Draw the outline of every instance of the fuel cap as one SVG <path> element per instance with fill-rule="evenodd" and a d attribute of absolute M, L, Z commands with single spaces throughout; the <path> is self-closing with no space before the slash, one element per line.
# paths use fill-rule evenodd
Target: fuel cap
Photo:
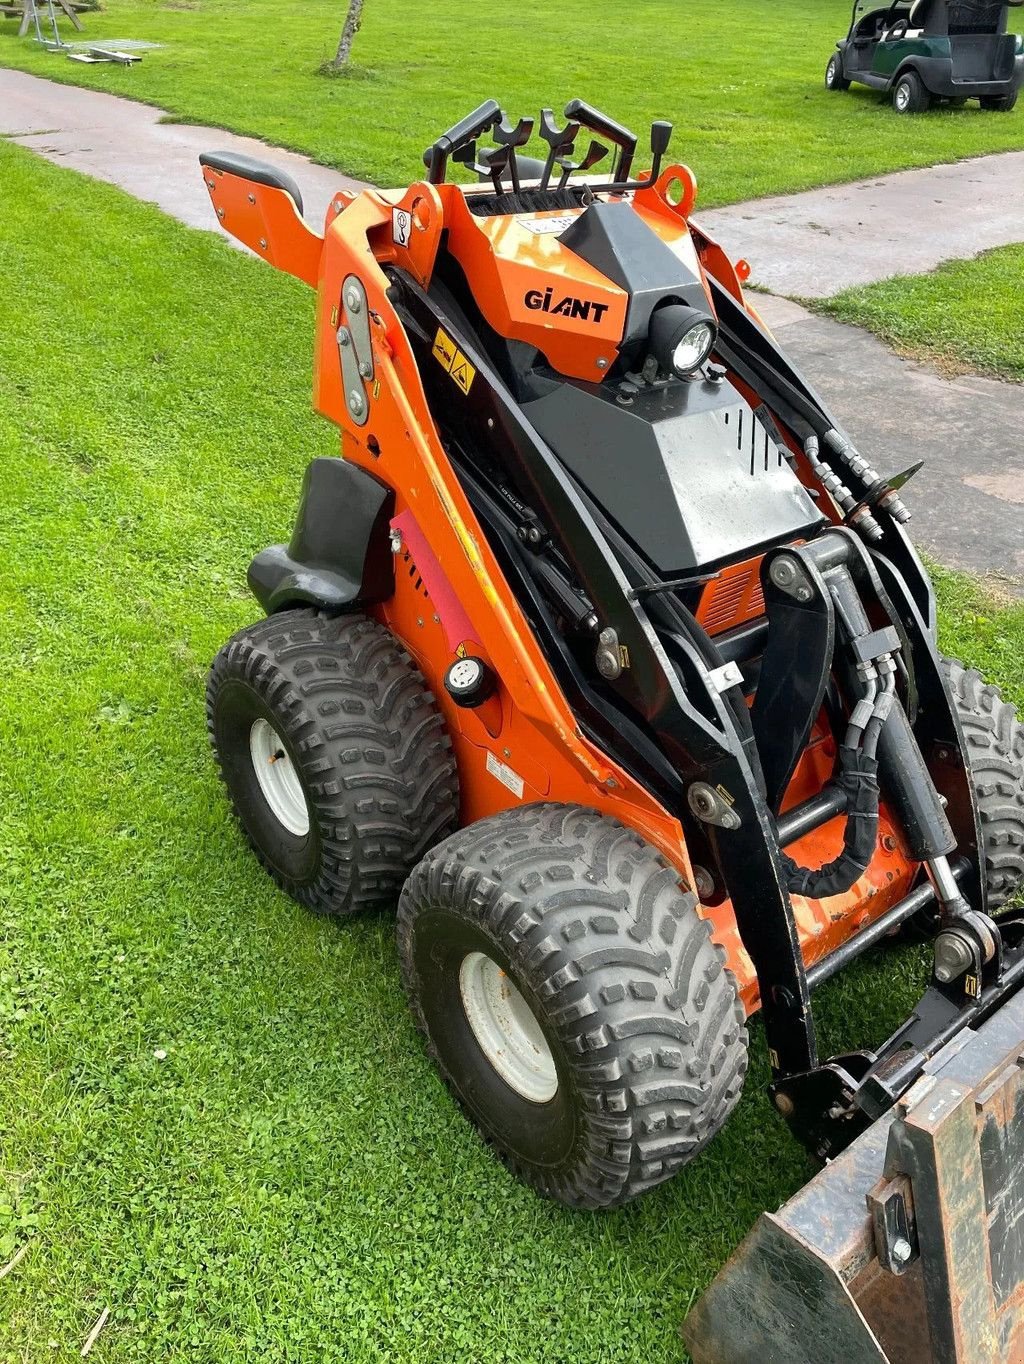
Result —
<path fill-rule="evenodd" d="M 472 708 L 481 704 L 495 691 L 496 679 L 490 668 L 478 657 L 468 656 L 453 662 L 447 669 L 444 680 L 446 690 L 455 703 L 462 707 Z"/>

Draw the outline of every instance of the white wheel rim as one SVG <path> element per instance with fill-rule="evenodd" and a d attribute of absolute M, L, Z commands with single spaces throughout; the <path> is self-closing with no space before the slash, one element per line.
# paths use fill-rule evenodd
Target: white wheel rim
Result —
<path fill-rule="evenodd" d="M 836 62 L 834 58 L 829 61 L 826 75 L 828 84 L 830 85 L 834 84 L 836 69 Z"/>
<path fill-rule="evenodd" d="M 265 719 L 259 718 L 253 723 L 250 733 L 250 754 L 261 791 L 275 818 L 291 833 L 300 837 L 308 834 L 310 826 L 308 807 L 297 772 L 276 730 Z"/>
<path fill-rule="evenodd" d="M 524 1098 L 538 1105 L 550 1101 L 558 1090 L 558 1078 L 553 1056 L 535 1016 L 509 977 L 492 959 L 482 952 L 471 952 L 464 958 L 460 970 L 460 989 L 464 1009 L 474 1035 L 488 1061 L 506 1083 Z"/>
<path fill-rule="evenodd" d="M 904 84 L 898 87 L 896 93 L 896 101 L 898 109 L 902 111 L 905 110 L 909 102 L 909 88 Z"/>

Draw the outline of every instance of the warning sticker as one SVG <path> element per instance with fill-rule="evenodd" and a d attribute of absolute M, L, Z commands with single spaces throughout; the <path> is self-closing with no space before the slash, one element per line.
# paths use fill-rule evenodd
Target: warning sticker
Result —
<path fill-rule="evenodd" d="M 452 340 L 440 327 L 436 335 L 432 353 L 445 369 L 450 372 L 452 363 L 457 353 L 457 349 Z"/>
<path fill-rule="evenodd" d="M 443 329 L 439 327 L 432 350 L 434 356 L 451 377 L 464 394 L 468 394 L 476 374 L 475 368 L 462 353 Z"/>
<path fill-rule="evenodd" d="M 412 215 L 408 210 L 396 207 L 392 209 L 393 231 L 393 240 L 395 244 L 407 248 L 410 244 L 412 225 Z"/>
<path fill-rule="evenodd" d="M 514 794 L 517 798 L 522 799 L 524 792 L 524 781 L 514 770 L 495 756 L 492 752 L 488 751 L 486 759 L 486 770 Z"/>
<path fill-rule="evenodd" d="M 464 393 L 468 394 L 476 373 L 475 369 L 461 352 L 457 353 L 450 370 L 451 377 Z"/>

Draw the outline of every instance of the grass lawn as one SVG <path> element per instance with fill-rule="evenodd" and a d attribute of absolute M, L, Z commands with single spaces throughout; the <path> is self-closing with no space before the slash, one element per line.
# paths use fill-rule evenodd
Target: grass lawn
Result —
<path fill-rule="evenodd" d="M 533 0 L 482 10 L 390 0 L 368 0 L 351 78 L 329 79 L 316 74 L 321 61 L 333 55 L 345 7 L 335 0 L 106 0 L 103 14 L 85 14 L 86 38 L 135 37 L 167 44 L 132 69 L 71 63 L 16 38 L 14 23 L 0 20 L 0 63 L 150 101 L 189 121 L 215 124 L 305 151 L 317 159 L 377 183 L 404 184 L 420 170 L 420 153 L 431 139 L 489 95 L 499 98 L 511 112 L 534 114 L 546 103 L 559 109 L 571 95 L 589 99 L 638 129 L 657 116 L 676 122 L 672 154 L 694 167 L 702 187 L 700 203 L 705 206 L 1024 146 L 1024 106 L 1009 115 L 981 113 L 976 105 L 901 119 L 874 93 L 861 88 L 830 95 L 821 84 L 827 58 L 849 22 L 849 0 L 749 0 L 744 4 L 709 4 L 699 0 L 643 0 L 624 16 L 575 0 L 559 5 Z"/>
<path fill-rule="evenodd" d="M 844 322 L 868 328 L 902 354 L 927 360 L 950 372 L 974 371 L 1024 383 L 1024 324 L 1021 317 L 1021 300 L 1024 295 L 1024 245 L 1012 245 L 988 251 L 972 259 L 947 263 L 927 275 L 896 277 L 874 285 L 855 288 L 809 305 Z"/>
<path fill-rule="evenodd" d="M 766 1102 L 764 1039 L 755 1025 L 752 1075 L 737 1116 L 700 1162 L 642 1202 L 614 1215 L 571 1214 L 524 1191 L 487 1154 L 429 1066 L 407 1015 L 388 916 L 338 923 L 314 919 L 275 891 L 234 829 L 207 750 L 202 697 L 205 668 L 222 641 L 257 611 L 242 585 L 250 554 L 288 532 L 305 461 L 337 448 L 333 431 L 309 414 L 312 296 L 298 284 L 114 191 L 0 142 L 0 181 L 7 188 L 0 271 L 18 286 L 0 293 L 0 447 L 3 463 L 0 675 L 0 1266 L 27 1243 L 29 1252 L 0 1283 L 0 1364 L 71 1364 L 103 1306 L 112 1310 L 90 1361 L 226 1364 L 230 1361 L 471 1361 L 475 1364 L 676 1364 L 678 1321 L 762 1208 L 777 1206 L 812 1169 Z M 903 949 L 862 965 L 821 996 L 827 1041 L 860 1045 L 885 1034 L 907 1010 L 923 978 L 920 949 Z M 1024 610 L 990 611 L 962 578 L 942 580 L 945 642 L 1007 683 L 1020 701 Z M 87 270 L 77 243 L 91 242 Z"/>

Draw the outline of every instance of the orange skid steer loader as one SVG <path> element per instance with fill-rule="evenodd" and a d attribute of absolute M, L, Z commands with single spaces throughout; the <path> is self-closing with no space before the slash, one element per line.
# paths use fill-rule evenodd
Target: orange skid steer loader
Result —
<path fill-rule="evenodd" d="M 578 1208 L 612 1208 L 659 1184 L 697 1156 L 738 1103 L 747 1065 L 747 1017 L 761 1010 L 776 1110 L 825 1167 L 779 1214 L 766 1214 L 690 1316 L 683 1332 L 697 1364 L 1024 1361 L 1020 1282 L 1024 1271 L 1024 917 L 1013 907 L 1024 876 L 1024 731 L 996 689 L 936 648 L 934 593 L 906 533 L 905 472 L 885 479 L 861 455 L 758 318 L 741 287 L 746 273 L 691 220 L 696 181 L 686 166 L 664 164 L 671 125 L 652 125 L 649 170 L 634 170 L 638 138 L 603 112 L 574 99 L 560 121 L 541 111 L 542 158 L 525 155 L 534 120 L 511 121 L 489 100 L 430 145 L 423 178 L 398 191 L 338 192 L 321 235 L 304 221 L 299 189 L 277 169 L 233 155 L 203 155 L 203 176 L 222 226 L 259 255 L 317 290 L 314 405 L 342 429 L 342 457 L 310 463 L 291 540 L 256 554 L 248 579 L 265 617 L 224 645 L 208 676 L 208 723 L 216 758 L 242 828 L 271 877 L 309 909 L 337 915 L 398 904 L 398 948 L 413 1015 L 453 1096 L 507 1166 L 542 1194 Z M 875 1049 L 819 1056 L 810 997 L 819 984 L 904 927 L 933 940 L 933 971 L 910 1018 Z M 477 173 L 474 184 L 449 179 L 452 162 Z"/>

